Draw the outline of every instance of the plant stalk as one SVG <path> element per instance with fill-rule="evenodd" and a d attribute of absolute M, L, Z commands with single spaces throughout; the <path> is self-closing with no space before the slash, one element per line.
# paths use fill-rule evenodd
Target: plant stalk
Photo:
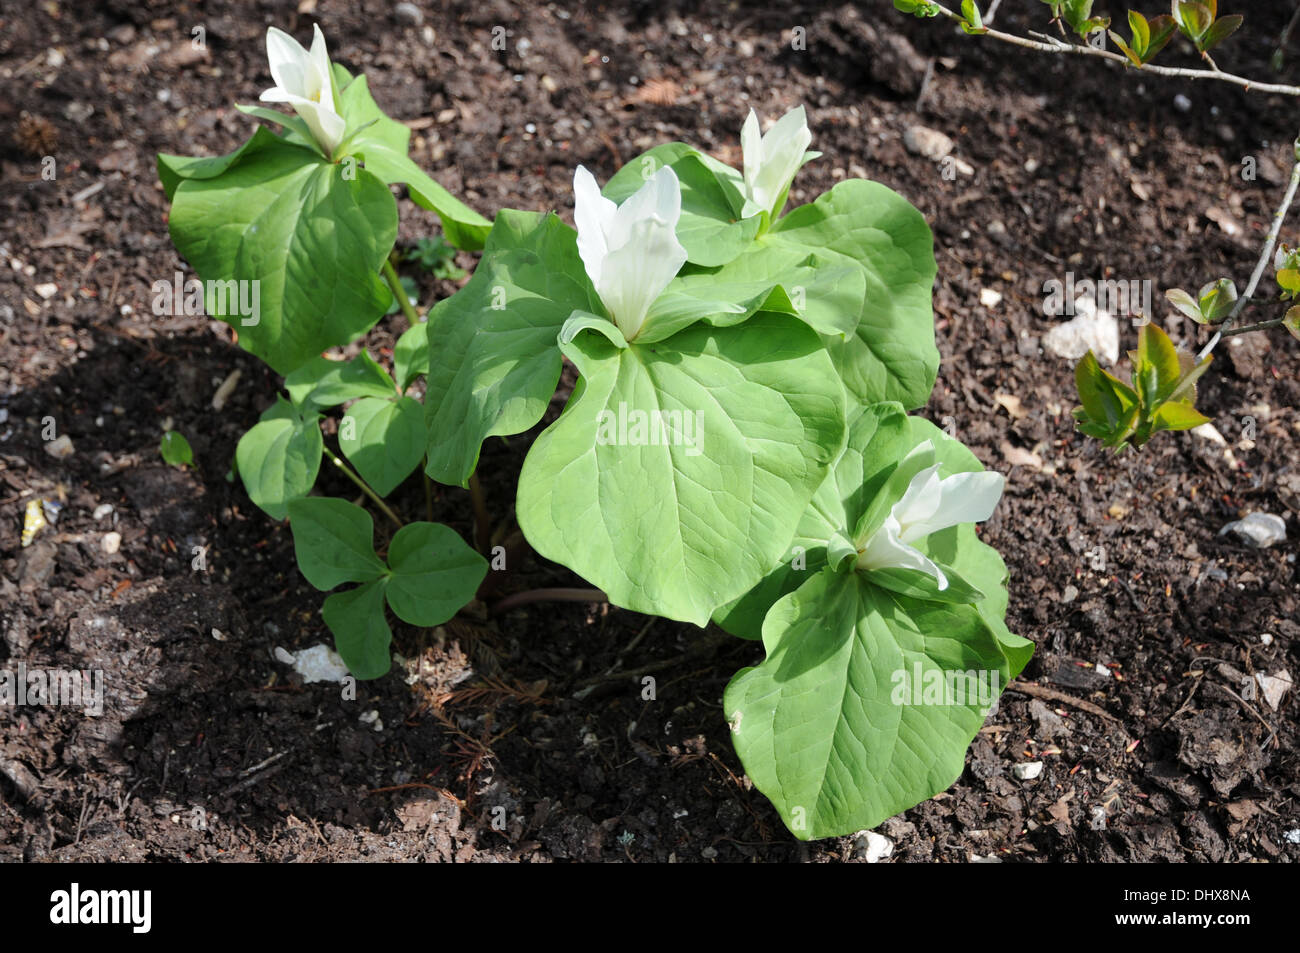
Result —
<path fill-rule="evenodd" d="M 362 490 L 376 505 L 399 529 L 404 526 L 403 522 L 375 491 L 361 478 L 338 456 L 322 444 L 324 452 L 340 470 Z"/>
<path fill-rule="evenodd" d="M 609 600 L 603 591 L 595 589 L 565 588 L 541 588 L 512 594 L 496 602 L 489 610 L 489 615 L 498 615 L 515 607 L 541 602 L 564 602 L 603 603 Z"/>
<path fill-rule="evenodd" d="M 383 264 L 382 273 L 402 312 L 409 322 L 414 325 L 420 322 L 419 315 L 406 294 L 390 257 Z"/>
<path fill-rule="evenodd" d="M 470 475 L 468 484 L 474 516 L 475 528 L 475 541 L 477 549 L 486 556 L 490 550 L 491 534 L 491 517 L 487 507 L 485 494 L 476 471 Z"/>

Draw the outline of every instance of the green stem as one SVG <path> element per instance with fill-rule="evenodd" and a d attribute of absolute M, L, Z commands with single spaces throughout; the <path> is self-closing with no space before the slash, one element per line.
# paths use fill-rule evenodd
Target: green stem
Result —
<path fill-rule="evenodd" d="M 342 459 L 335 454 L 326 446 L 322 445 L 324 452 L 340 470 L 362 490 L 376 505 L 384 514 L 388 516 L 399 529 L 403 527 L 403 522 L 373 489 L 361 478 L 346 465 Z"/>
<path fill-rule="evenodd" d="M 382 272 L 403 314 L 412 325 L 419 323 L 420 317 L 406 294 L 390 257 L 383 264 Z"/>

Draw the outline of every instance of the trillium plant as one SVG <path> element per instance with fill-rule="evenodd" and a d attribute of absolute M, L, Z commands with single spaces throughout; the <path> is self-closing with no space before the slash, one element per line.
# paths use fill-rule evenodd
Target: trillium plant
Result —
<path fill-rule="evenodd" d="M 239 108 L 282 129 L 259 128 L 236 152 L 217 158 L 158 157 L 175 245 L 204 281 L 207 311 L 235 328 L 239 343 L 284 376 L 284 390 L 239 443 L 235 465 L 251 499 L 274 520 L 289 520 L 300 570 L 326 597 L 322 615 L 346 664 L 360 679 L 384 676 L 392 656 L 389 613 L 411 626 L 437 626 L 465 608 L 497 562 L 476 473 L 484 441 L 531 432 L 554 401 L 566 358 L 578 376 L 560 414 L 530 443 L 518 477 L 515 519 L 532 550 L 586 578 L 612 605 L 762 642 L 725 691 L 722 709 L 746 772 L 800 839 L 867 829 L 950 786 L 1000 689 L 1025 666 L 1033 646 L 1006 629 L 1006 567 L 975 526 L 995 515 L 1004 482 L 959 442 L 912 412 L 927 403 L 938 368 L 931 297 L 936 271 L 932 234 L 920 212 L 882 184 L 846 179 L 808 204 L 787 210 L 791 182 L 815 153 L 802 106 L 763 132 L 752 110 L 740 130 L 744 169 L 737 171 L 684 142 L 661 145 L 630 161 L 603 185 L 583 166 L 573 177 L 574 229 L 555 214 L 501 209 L 490 222 L 446 192 L 407 158 L 407 129 L 379 111 L 364 78 L 331 63 L 318 28 L 309 51 L 273 28 L 267 42 L 274 85 L 261 100 L 291 105 L 294 115 L 253 106 Z M 482 255 L 469 281 L 420 320 L 393 267 L 397 215 L 393 184 L 440 218 L 449 243 Z M 475 547 L 441 523 L 403 521 L 386 499 L 418 469 L 433 482 L 470 489 L 479 526 Z M 411 322 L 385 367 L 364 350 L 345 362 L 326 354 L 363 336 L 396 301 Z M 323 456 L 359 486 L 360 503 L 313 494 Z M 260 281 L 260 314 L 250 323 L 230 282 Z M 397 530 L 377 548 L 371 507 Z"/>

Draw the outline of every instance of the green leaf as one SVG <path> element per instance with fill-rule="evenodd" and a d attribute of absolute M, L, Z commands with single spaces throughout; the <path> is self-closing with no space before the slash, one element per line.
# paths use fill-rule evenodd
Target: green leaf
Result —
<path fill-rule="evenodd" d="M 1178 431 L 1190 429 L 1210 422 L 1210 418 L 1203 415 L 1190 403 L 1170 401 L 1162 404 L 1155 413 L 1153 431 Z"/>
<path fill-rule="evenodd" d="M 1244 17 L 1238 13 L 1216 20 L 1206 32 L 1199 47 L 1207 52 L 1213 49 L 1220 43 L 1238 29 L 1244 21 Z"/>
<path fill-rule="evenodd" d="M 1143 55 L 1143 62 L 1148 63 L 1165 48 L 1179 28 L 1170 15 L 1161 15 L 1153 18 L 1149 21 L 1150 33 L 1150 41 Z"/>
<path fill-rule="evenodd" d="M 390 376 L 363 350 L 353 360 L 337 361 L 319 357 L 313 358 L 286 377 L 285 386 L 294 405 L 306 407 L 329 407 L 362 397 L 392 398 L 396 393 L 396 386 Z"/>
<path fill-rule="evenodd" d="M 422 322 L 413 325 L 399 337 L 394 347 L 393 357 L 395 374 L 399 391 L 404 392 L 419 375 L 427 374 L 429 366 L 428 329 L 426 323 Z"/>
<path fill-rule="evenodd" d="M 391 666 L 390 650 L 392 634 L 384 614 L 384 593 L 386 580 L 380 579 L 343 592 L 335 593 L 325 599 L 322 609 L 322 618 L 335 637 L 336 650 L 354 676 L 361 680 L 375 679 L 387 674 Z"/>
<path fill-rule="evenodd" d="M 720 328 L 699 323 L 660 343 L 616 348 L 603 334 L 581 333 L 562 349 L 582 375 L 560 419 L 540 435 L 523 462 L 516 514 L 529 542 L 541 556 L 563 563 L 605 591 L 615 605 L 704 626 L 714 609 L 753 587 L 783 556 L 802 513 L 844 440 L 844 395 L 815 332 L 791 316 L 759 313 L 742 325 Z"/>
<path fill-rule="evenodd" d="M 476 273 L 460 292 L 435 304 L 427 322 L 429 363 L 425 404 L 429 476 L 445 484 L 465 486 L 476 466 L 482 443 L 489 436 L 522 433 L 538 422 L 549 405 L 559 379 L 561 359 L 556 337 L 574 310 L 601 314 L 603 309 L 578 256 L 575 232 L 556 216 L 506 210 L 499 214 Z"/>
<path fill-rule="evenodd" d="M 1187 292 L 1181 289 L 1170 289 L 1165 292 L 1166 300 L 1180 312 L 1198 323 L 1204 324 L 1207 320 L 1201 311 L 1199 303 Z"/>
<path fill-rule="evenodd" d="M 1290 334 L 1300 340 L 1300 306 L 1296 306 L 1289 309 L 1283 317 L 1283 325 Z"/>
<path fill-rule="evenodd" d="M 1199 308 L 1206 322 L 1213 324 L 1217 323 L 1228 316 L 1232 311 L 1238 299 L 1238 293 L 1234 282 L 1226 277 L 1202 286 L 1199 293 Z"/>
<path fill-rule="evenodd" d="M 221 175 L 247 152 L 255 153 L 265 148 L 277 148 L 284 140 L 268 129 L 258 127 L 251 138 L 229 154 L 211 157 L 192 157 L 163 154 L 157 155 L 157 170 L 167 198 L 169 202 L 173 200 L 176 187 L 183 179 L 210 179 Z M 300 147 L 311 153 L 316 150 L 305 145 Z"/>
<path fill-rule="evenodd" d="M 420 522 L 408 524 L 398 531 L 389 546 L 388 561 L 392 571 L 387 590 L 388 603 L 398 617 L 413 625 L 428 627 L 438 625 L 448 620 L 473 599 L 487 572 L 488 562 L 465 543 L 455 531 L 442 524 Z"/>
<path fill-rule="evenodd" d="M 716 611 L 714 621 L 723 629 L 742 638 L 760 639 L 765 616 L 777 600 L 792 592 L 827 565 L 827 545 L 836 534 L 849 535 L 872 501 L 877 498 L 911 445 L 906 414 L 901 405 L 891 402 L 865 406 L 850 424 L 846 446 L 826 476 L 799 521 L 793 541 L 781 563 L 750 591 Z"/>
<path fill-rule="evenodd" d="M 193 454 L 191 446 L 185 437 L 177 431 L 167 431 L 160 440 L 160 454 L 165 463 L 172 466 L 178 465 L 187 466 L 193 463 Z"/>
<path fill-rule="evenodd" d="M 325 497 L 306 497 L 287 504 L 298 567 L 311 586 L 326 592 L 344 582 L 370 582 L 385 574 L 386 567 L 373 550 L 373 520 L 367 511 L 345 500 Z"/>
<path fill-rule="evenodd" d="M 635 192 L 663 166 L 671 166 L 678 177 L 682 194 L 681 214 L 676 233 L 691 262 L 703 266 L 720 266 L 735 258 L 753 241 L 761 225 L 761 216 L 740 217 L 743 207 L 743 179 L 739 172 L 683 143 L 675 142 L 655 147 L 623 166 L 608 182 L 602 191 L 605 198 L 620 204 Z"/>
<path fill-rule="evenodd" d="M 962 14 L 965 22 L 961 24 L 963 31 L 970 35 L 976 35 L 986 33 L 988 29 L 983 26 L 982 16 L 974 0 L 962 0 L 961 7 Z"/>
<path fill-rule="evenodd" d="M 362 157 L 366 169 L 386 184 L 406 184 L 413 202 L 439 215 L 447 240 L 457 247 L 472 251 L 481 249 L 492 223 L 452 195 L 408 158 L 410 129 L 386 116 L 378 107 L 369 93 L 366 77 L 362 74 L 353 79 L 336 63 L 335 70 L 341 90 L 341 110 L 348 120 L 350 132 L 358 126 L 363 126 L 346 147 L 347 153 Z"/>
<path fill-rule="evenodd" d="M 288 131 L 283 138 L 288 141 L 321 154 L 322 158 L 327 159 L 306 122 L 295 114 L 282 112 L 264 107 L 236 104 L 236 109 L 245 114 L 281 125 Z"/>
<path fill-rule="evenodd" d="M 1180 381 L 1182 374 L 1181 365 L 1177 350 L 1166 333 L 1154 324 L 1148 323 L 1139 329 L 1138 367 L 1152 367 L 1154 374 L 1154 385 L 1145 404 L 1151 408 L 1168 398 Z"/>
<path fill-rule="evenodd" d="M 825 569 L 775 605 L 762 628 L 766 659 L 757 667 L 741 670 L 728 686 L 723 699 L 736 750 L 750 779 L 771 800 L 794 835 L 805 840 L 866 830 L 949 787 L 962 772 L 966 748 L 979 730 L 990 707 L 1011 676 L 999 639 L 974 607 L 912 600 L 872 585 L 862 574 Z M 925 696 L 925 687 L 950 683 L 958 690 Z"/>
<path fill-rule="evenodd" d="M 286 518 L 288 502 L 308 494 L 314 484 L 319 470 L 323 444 L 319 426 L 319 415 L 314 412 L 303 414 L 287 401 L 277 397 L 277 402 L 262 415 L 260 422 L 243 435 L 236 448 L 236 466 L 250 499 L 274 520 Z"/>
<path fill-rule="evenodd" d="M 342 419 L 339 430 L 340 447 L 364 480 L 382 497 L 392 492 L 418 467 L 425 450 L 425 434 L 423 410 L 419 402 L 410 397 L 404 396 L 396 400 L 366 397 L 351 405 Z"/>
<path fill-rule="evenodd" d="M 214 178 L 187 177 L 176 185 L 169 226 L 174 245 L 206 282 L 206 311 L 238 329 L 239 344 L 285 375 L 331 346 L 345 344 L 364 333 L 384 312 L 392 297 L 377 272 L 396 240 L 397 206 L 386 185 L 363 169 L 348 178 L 342 166 L 326 162 L 318 155 L 260 130 L 232 163 Z"/>
<path fill-rule="evenodd" d="M 853 329 L 848 335 L 826 334 L 824 340 L 849 393 L 863 405 L 894 399 L 911 409 L 925 405 L 936 380 L 939 357 L 934 341 L 934 322 L 931 297 L 936 271 L 932 235 L 923 215 L 904 198 L 879 183 L 847 179 L 814 201 L 791 211 L 745 253 L 761 257 L 771 247 L 797 252 L 786 260 L 797 265 L 814 256 L 820 267 L 852 268 L 858 275 L 844 282 L 823 301 L 816 298 L 827 291 L 824 285 L 807 285 L 806 315 L 828 308 L 848 310 Z M 788 290 L 800 284 L 798 278 L 775 271 L 768 276 Z M 822 330 L 826 321 L 810 317 Z M 856 301 L 846 301 L 844 296 L 860 294 Z"/>

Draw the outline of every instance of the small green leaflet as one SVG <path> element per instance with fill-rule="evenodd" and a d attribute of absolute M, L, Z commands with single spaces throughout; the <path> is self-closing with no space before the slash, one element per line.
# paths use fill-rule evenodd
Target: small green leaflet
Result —
<path fill-rule="evenodd" d="M 259 423 L 244 434 L 236 448 L 237 469 L 251 500 L 273 519 L 284 520 L 290 501 L 306 495 L 315 483 L 323 450 L 318 414 L 313 411 L 303 412 L 281 397 L 262 415 Z"/>
<path fill-rule="evenodd" d="M 408 524 L 397 531 L 389 545 L 387 564 L 373 551 L 373 520 L 365 510 L 344 500 L 308 496 L 289 503 L 288 510 L 298 564 L 307 581 L 323 592 L 349 581 L 361 584 L 356 588 L 332 594 L 323 602 L 322 617 L 335 636 L 337 651 L 357 679 L 372 679 L 387 674 L 392 633 L 384 614 L 385 602 L 401 620 L 416 626 L 436 626 L 448 620 L 473 598 L 487 571 L 489 564 L 446 525 L 422 522 Z"/>

